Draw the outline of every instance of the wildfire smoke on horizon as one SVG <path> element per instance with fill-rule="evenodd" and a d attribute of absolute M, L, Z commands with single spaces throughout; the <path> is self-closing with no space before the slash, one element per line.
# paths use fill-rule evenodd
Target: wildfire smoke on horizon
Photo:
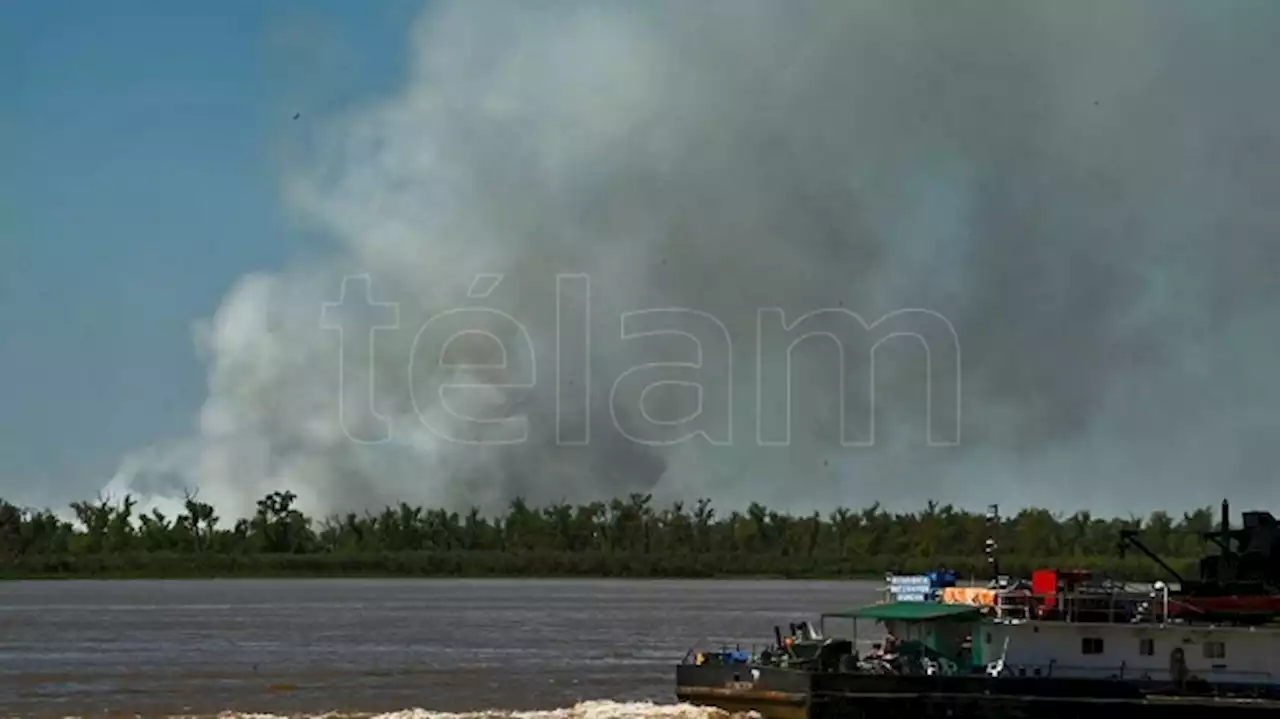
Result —
<path fill-rule="evenodd" d="M 198 435 L 127 457 L 107 488 L 161 501 L 195 487 L 224 513 L 251 512 L 255 500 L 275 488 L 295 491 L 311 511 L 357 510 L 404 502 L 497 508 L 517 495 L 534 503 L 653 491 L 660 499 L 708 496 L 724 507 L 754 501 L 802 511 L 830 504 L 919 506 L 927 498 L 979 506 L 997 498 L 1007 505 L 1147 511 L 1154 505 L 1206 505 L 1227 493 L 1242 503 L 1280 500 L 1271 476 L 1280 351 L 1280 96 L 1263 91 L 1280 62 L 1280 4 L 1186 2 L 432 2 L 415 28 L 409 82 L 393 96 L 334 121 L 308 162 L 287 178 L 287 199 L 299 215 L 337 242 L 324 259 L 243 278 L 200 332 L 210 372 Z M 799 351 L 791 368 L 791 431 L 785 446 L 760 446 L 756 425 L 786 413 L 785 392 L 758 401 L 757 372 L 776 377 L 784 332 L 759 340 L 761 308 L 781 308 L 788 320 L 819 309 L 846 310 L 870 320 L 915 307 L 946 319 L 964 356 L 960 407 L 939 368 L 926 365 L 919 341 L 887 341 L 877 350 L 874 384 L 867 379 L 869 343 L 846 359 L 844 418 L 863 423 L 875 388 L 875 442 L 872 446 L 841 446 L 840 357 L 819 340 Z M 627 311 L 678 307 L 716 318 L 728 344 L 704 341 L 703 368 L 672 370 L 674 380 L 704 384 L 702 395 L 668 384 L 643 394 L 626 385 L 611 402 L 611 388 L 630 369 L 650 362 L 694 362 L 687 337 L 621 339 Z M 438 312 L 468 306 L 491 306 L 517 320 L 521 331 L 497 318 L 486 328 L 511 354 L 495 352 L 492 338 L 470 335 L 449 348 L 453 367 L 439 367 L 440 352 L 420 348 L 418 329 Z M 471 427 L 466 442 L 444 439 L 424 423 L 511 414 L 528 418 L 524 442 L 495 442 L 502 429 Z M 678 443 L 636 442 L 619 428 L 673 431 L 647 422 L 703 412 L 709 436 Z M 368 352 L 371 323 L 386 323 L 390 307 L 344 303 L 325 318 L 348 276 L 366 275 L 373 302 L 396 303 L 395 328 L 378 331 Z M 930 406 L 962 409 L 957 447 L 926 442 Z M 695 314 L 664 316 L 660 323 L 714 341 L 716 328 Z M 946 346 L 940 327 L 918 316 L 932 359 Z M 472 381 L 490 386 L 445 398 L 439 384 Z M 537 363 L 534 388 L 502 387 Z M 590 283 L 556 285 L 558 274 L 585 274 Z"/>

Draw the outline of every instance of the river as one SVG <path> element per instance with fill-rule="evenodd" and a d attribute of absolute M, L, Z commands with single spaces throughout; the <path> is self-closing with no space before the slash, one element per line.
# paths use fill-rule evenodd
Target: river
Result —
<path fill-rule="evenodd" d="M 643 702 L 672 703 L 673 667 L 693 645 L 741 644 L 743 648 L 768 641 L 774 624 L 815 618 L 823 610 L 846 608 L 874 600 L 879 583 L 785 581 L 477 580 L 328 580 L 92 581 L 0 583 L 0 708 L 10 714 L 65 717 L 115 714 L 162 716 L 252 713 L 295 715 L 390 713 L 416 709 L 432 712 L 547 710 L 577 707 L 576 716 L 669 715 L 675 708 L 645 710 Z"/>

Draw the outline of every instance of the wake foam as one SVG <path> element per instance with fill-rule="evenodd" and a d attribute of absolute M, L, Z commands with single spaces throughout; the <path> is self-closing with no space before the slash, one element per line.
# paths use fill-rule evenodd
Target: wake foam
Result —
<path fill-rule="evenodd" d="M 458 713 L 434 711 L 417 708 L 378 714 L 355 714 L 333 713 L 309 715 L 315 719 L 760 719 L 757 712 L 734 713 L 715 708 L 681 704 L 660 704 L 641 702 L 586 701 L 567 708 L 532 711 L 514 711 L 497 709 Z M 270 714 L 224 712 L 217 715 L 217 719 L 298 719 L 298 714 L 292 717 Z"/>

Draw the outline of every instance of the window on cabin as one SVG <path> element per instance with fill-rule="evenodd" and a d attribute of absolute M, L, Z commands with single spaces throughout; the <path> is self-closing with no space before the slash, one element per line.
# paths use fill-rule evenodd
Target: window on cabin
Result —
<path fill-rule="evenodd" d="M 1154 656 L 1154 639 L 1146 638 L 1144 639 L 1140 639 L 1139 650 L 1139 654 L 1143 656 Z"/>
<path fill-rule="evenodd" d="M 1225 659 L 1225 646 L 1224 642 L 1218 641 L 1207 641 L 1203 643 L 1203 657 L 1209 659 Z"/>
<path fill-rule="evenodd" d="M 1089 655 L 1103 654 L 1103 639 L 1095 637 L 1084 637 L 1082 640 L 1082 654 Z"/>

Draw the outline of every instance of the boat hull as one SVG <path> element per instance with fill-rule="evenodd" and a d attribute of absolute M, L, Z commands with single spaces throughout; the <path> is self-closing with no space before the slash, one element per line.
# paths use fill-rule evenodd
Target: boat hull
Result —
<path fill-rule="evenodd" d="M 768 719 L 805 719 L 810 716 L 809 706 L 813 685 L 812 674 L 769 667 L 678 665 L 676 681 L 676 696 L 679 701 L 697 705 L 715 707 L 732 712 L 756 711 Z"/>
<path fill-rule="evenodd" d="M 756 711 L 766 719 L 817 719 L 829 717 L 860 718 L 893 716 L 975 718 L 1035 717 L 1039 719 L 1064 719 L 1122 717 L 1126 719 L 1189 719 L 1280 716 L 1280 703 L 1277 699 L 1152 693 L 1153 688 L 1130 682 L 1081 679 L 891 676 L 843 673 L 814 673 L 770 667 L 681 665 L 677 669 L 676 697 L 679 701 L 736 712 Z"/>

